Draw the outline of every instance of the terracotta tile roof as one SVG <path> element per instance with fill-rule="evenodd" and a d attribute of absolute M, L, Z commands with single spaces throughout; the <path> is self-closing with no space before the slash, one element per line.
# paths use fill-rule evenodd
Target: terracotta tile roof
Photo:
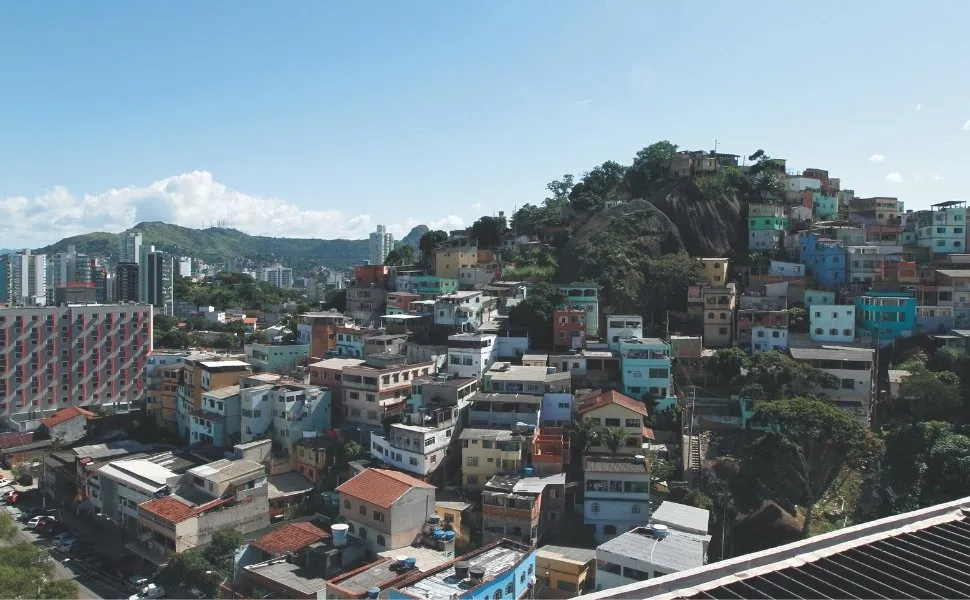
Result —
<path fill-rule="evenodd" d="M 150 500 L 139 505 L 139 510 L 147 512 L 172 523 L 177 524 L 189 519 L 197 513 L 196 509 L 182 502 L 171 496 L 166 496 L 161 498 Z"/>
<path fill-rule="evenodd" d="M 614 390 L 607 390 L 595 395 L 583 399 L 578 412 L 581 414 L 606 406 L 610 404 L 614 404 L 635 412 L 645 417 L 650 415 L 643 402 L 635 400 Z"/>
<path fill-rule="evenodd" d="M 257 317 L 244 317 L 242 320 L 244 324 L 255 324 L 259 321 Z"/>
<path fill-rule="evenodd" d="M 337 487 L 336 491 L 387 509 L 391 508 L 394 502 L 406 493 L 410 488 L 418 488 L 435 489 L 435 487 L 423 481 L 396 471 L 368 468 L 348 481 Z"/>
<path fill-rule="evenodd" d="M 330 537 L 328 533 L 309 523 L 288 523 L 260 538 L 253 544 L 259 549 L 269 554 L 277 556 L 289 554 L 316 542 L 321 539 Z"/>
<path fill-rule="evenodd" d="M 62 423 L 79 416 L 83 416 L 86 418 L 91 418 L 96 417 L 95 413 L 78 407 L 70 407 L 65 409 L 60 410 L 50 417 L 41 419 L 41 424 L 48 428 L 48 429 Z"/>

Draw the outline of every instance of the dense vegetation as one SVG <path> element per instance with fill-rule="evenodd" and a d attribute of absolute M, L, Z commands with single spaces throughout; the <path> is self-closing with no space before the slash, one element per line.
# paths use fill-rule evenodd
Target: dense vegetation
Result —
<path fill-rule="evenodd" d="M 79 587 L 75 581 L 68 579 L 55 579 L 55 562 L 46 551 L 31 542 L 17 539 L 18 530 L 10 513 L 4 510 L 0 510 L 0 585 L 0 598 L 70 599 L 79 597 Z"/>
<path fill-rule="evenodd" d="M 266 310 L 270 307 L 277 307 L 289 300 L 299 300 L 302 294 L 298 290 L 279 288 L 268 283 L 255 280 L 249 275 L 244 273 L 229 273 L 221 272 L 200 282 L 195 282 L 187 278 L 175 277 L 174 286 L 174 295 L 176 302 L 183 301 L 190 302 L 197 307 L 213 306 L 218 310 L 225 310 L 231 308 L 238 308 L 254 310 Z"/>
<path fill-rule="evenodd" d="M 172 556 L 155 579 L 171 592 L 178 588 L 184 592 L 194 587 L 203 593 L 206 598 L 219 598 L 219 586 L 225 579 L 233 574 L 235 552 L 244 542 L 243 536 L 229 525 L 214 532 L 211 542 L 203 548 L 193 548 Z"/>

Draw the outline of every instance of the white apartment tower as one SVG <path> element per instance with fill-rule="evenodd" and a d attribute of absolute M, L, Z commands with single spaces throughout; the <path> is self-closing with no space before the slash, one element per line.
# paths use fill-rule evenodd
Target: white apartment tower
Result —
<path fill-rule="evenodd" d="M 47 256 L 42 254 L 32 254 L 28 248 L 10 257 L 10 295 L 13 303 L 17 305 L 30 306 L 42 306 L 46 305 L 47 277 Z"/>
<path fill-rule="evenodd" d="M 267 282 L 276 287 L 285 288 L 293 287 L 293 273 L 291 268 L 284 267 L 280 265 L 275 265 L 271 267 L 266 267 L 257 272 L 257 278 L 261 281 Z"/>
<path fill-rule="evenodd" d="M 369 254 L 370 264 L 378 265 L 382 264 L 387 256 L 393 248 L 394 243 L 393 234 L 387 233 L 385 225 L 378 225 L 376 231 L 370 234 L 369 243 Z"/>
<path fill-rule="evenodd" d="M 119 254 L 118 263 L 134 263 L 138 264 L 141 260 L 142 234 L 130 232 L 121 236 L 119 243 Z"/>

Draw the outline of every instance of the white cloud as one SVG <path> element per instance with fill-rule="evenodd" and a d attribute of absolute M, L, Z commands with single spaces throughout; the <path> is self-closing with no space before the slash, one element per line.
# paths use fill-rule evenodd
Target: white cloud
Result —
<path fill-rule="evenodd" d="M 474 203 L 469 207 L 474 211 L 481 211 L 483 206 L 482 203 L 478 202 L 480 203 Z"/>
<path fill-rule="evenodd" d="M 449 215 L 439 220 L 430 222 L 429 221 L 428 227 L 433 230 L 440 230 L 449 231 L 459 229 L 463 229 L 465 226 L 463 219 L 456 215 Z"/>
<path fill-rule="evenodd" d="M 914 182 L 915 181 L 920 181 L 922 180 L 922 176 L 918 174 L 913 177 Z"/>
<path fill-rule="evenodd" d="M 943 180 L 943 177 L 940 175 L 934 175 L 932 178 L 933 181 L 939 181 Z"/>
<path fill-rule="evenodd" d="M 916 108 L 917 111 L 921 110 L 922 106 L 922 104 L 921 103 L 917 103 L 915 108 Z"/>
<path fill-rule="evenodd" d="M 254 196 L 229 188 L 206 171 L 196 171 L 159 180 L 147 186 L 111 189 L 100 194 L 76 196 L 61 185 L 32 198 L 22 196 L 0 197 L 0 239 L 5 247 L 37 247 L 47 245 L 65 237 L 96 231 L 121 232 L 142 221 L 163 221 L 193 228 L 208 226 L 220 220 L 227 220 L 230 226 L 250 234 L 282 237 L 331 239 L 366 237 L 380 219 L 368 214 L 352 214 L 336 209 L 307 210 L 277 198 Z M 409 219 L 407 223 L 394 225 L 395 234 L 405 235 L 418 222 Z M 453 223 L 457 217 L 446 217 L 443 222 Z"/>
<path fill-rule="evenodd" d="M 893 183 L 900 183 L 904 182 L 902 175 L 898 172 L 894 172 L 889 174 L 885 177 L 886 181 Z"/>
<path fill-rule="evenodd" d="M 873 154 L 869 159 L 870 162 L 884 162 L 885 160 L 885 156 L 880 154 Z"/>
<path fill-rule="evenodd" d="M 966 131 L 970 131 L 970 120 L 969 120 L 965 122 L 962 127 L 962 130 Z"/>

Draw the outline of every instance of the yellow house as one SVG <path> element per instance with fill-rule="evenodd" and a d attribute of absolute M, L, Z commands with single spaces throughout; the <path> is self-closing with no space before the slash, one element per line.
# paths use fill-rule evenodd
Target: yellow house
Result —
<path fill-rule="evenodd" d="M 653 431 L 644 424 L 649 414 L 643 402 L 635 400 L 614 390 L 608 390 L 582 399 L 578 410 L 580 417 L 583 421 L 589 420 L 595 425 L 613 430 L 623 430 L 628 434 L 626 439 L 617 450 L 616 454 L 641 454 L 645 445 L 654 439 Z M 613 453 L 603 439 L 592 442 L 586 452 L 590 453 Z"/>
<path fill-rule="evenodd" d="M 704 279 L 706 284 L 717 287 L 722 286 L 727 282 L 729 275 L 729 260 L 726 258 L 699 258 L 702 265 L 699 275 Z"/>
<path fill-rule="evenodd" d="M 518 472 L 523 468 L 523 450 L 532 439 L 506 429 L 485 429 L 465 428 L 459 436 L 461 449 L 462 481 L 464 488 L 472 490 L 481 489 L 495 474 Z"/>
<path fill-rule="evenodd" d="M 456 534 L 456 549 L 466 549 L 470 544 L 471 527 L 467 524 L 463 523 L 462 516 L 464 512 L 472 508 L 471 504 L 463 502 L 441 501 L 436 501 L 435 506 L 435 512 L 440 516 L 442 521 L 450 526 Z"/>
<path fill-rule="evenodd" d="M 440 278 L 445 278 L 459 280 L 459 269 L 473 267 L 478 264 L 478 248 L 474 246 L 468 246 L 466 247 L 446 247 L 440 248 L 435 251 L 435 275 Z"/>
<path fill-rule="evenodd" d="M 546 545 L 536 550 L 536 558 L 537 598 L 574 598 L 577 594 L 594 589 L 595 581 L 595 550 L 591 549 Z"/>

